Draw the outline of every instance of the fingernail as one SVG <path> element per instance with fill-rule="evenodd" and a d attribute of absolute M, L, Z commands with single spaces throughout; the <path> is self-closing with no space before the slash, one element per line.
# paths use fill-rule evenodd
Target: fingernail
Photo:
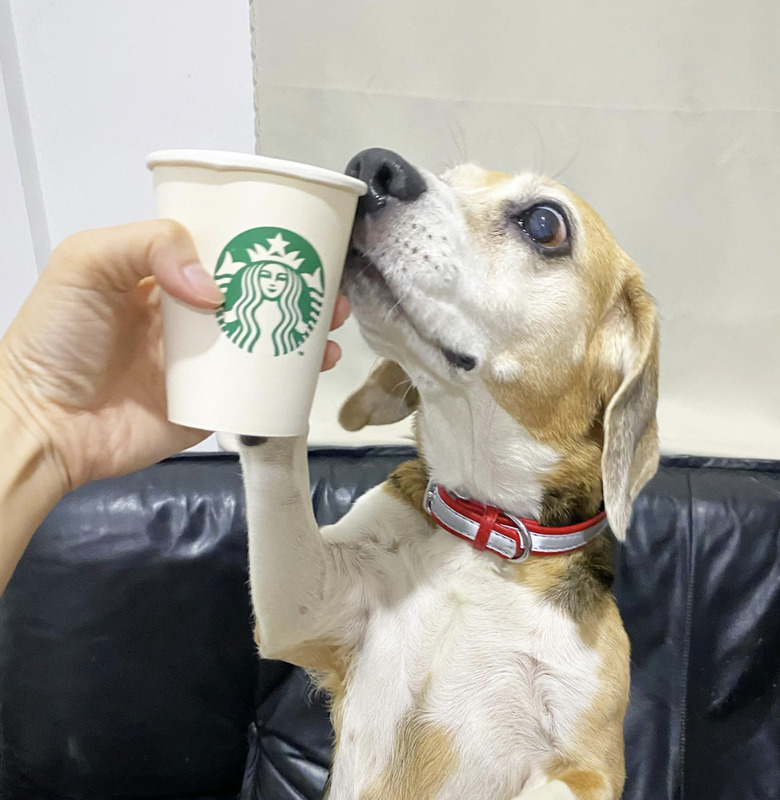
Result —
<path fill-rule="evenodd" d="M 222 292 L 211 277 L 199 263 L 195 262 L 182 267 L 181 271 L 193 292 L 198 299 L 216 306 L 224 303 L 225 299 Z"/>

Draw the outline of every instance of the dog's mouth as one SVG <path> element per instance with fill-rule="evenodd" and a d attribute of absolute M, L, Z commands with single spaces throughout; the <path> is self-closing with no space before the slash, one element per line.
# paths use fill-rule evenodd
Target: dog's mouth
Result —
<path fill-rule="evenodd" d="M 376 263 L 352 243 L 346 259 L 343 282 L 346 287 L 352 282 L 371 286 L 376 297 L 387 307 L 386 319 L 398 318 L 403 320 L 423 343 L 439 352 L 452 367 L 466 372 L 474 370 L 477 365 L 477 359 L 470 354 L 461 352 L 449 347 L 422 331 L 418 323 L 404 306 L 403 300 L 393 289 Z"/>

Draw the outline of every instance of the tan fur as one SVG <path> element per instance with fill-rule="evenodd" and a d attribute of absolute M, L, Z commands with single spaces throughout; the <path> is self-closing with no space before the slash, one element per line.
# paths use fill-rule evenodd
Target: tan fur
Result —
<path fill-rule="evenodd" d="M 302 644 L 279 655 L 283 660 L 301 667 L 308 671 L 317 687 L 324 691 L 328 696 L 331 721 L 334 731 L 334 757 L 338 747 L 341 730 L 343 701 L 347 691 L 349 670 L 352 659 L 352 655 L 346 647 L 323 641 Z M 254 624 L 254 642 L 261 648 L 259 624 Z"/>
<path fill-rule="evenodd" d="M 536 556 L 518 564 L 506 561 L 503 566 L 505 573 L 510 579 L 527 586 L 540 595 L 544 600 L 557 606 L 579 625 L 583 641 L 590 646 L 595 646 L 602 616 L 611 597 L 612 571 L 612 546 L 610 540 L 603 536 L 591 542 L 582 550 L 554 557 Z M 422 503 L 428 479 L 427 469 L 423 458 L 402 463 L 383 484 L 384 490 L 416 510 L 430 522 Z M 552 498 L 544 502 L 554 509 L 557 502 Z M 545 519 L 544 524 L 555 524 Z"/>
<path fill-rule="evenodd" d="M 440 725 L 427 718 L 423 707 L 419 705 L 404 717 L 399 726 L 394 750 L 389 765 L 370 787 L 359 795 L 361 800 L 433 800 L 457 765 L 457 757 L 452 734 Z"/>
<path fill-rule="evenodd" d="M 332 755 L 335 759 L 340 744 L 343 718 L 343 704 L 348 689 L 350 668 L 352 661 L 352 653 L 345 647 L 323 641 L 319 641 L 302 645 L 283 653 L 280 657 L 286 661 L 304 668 L 309 672 L 315 685 L 327 694 L 331 722 L 334 734 L 334 741 Z"/>
<path fill-rule="evenodd" d="M 533 437 L 556 453 L 555 467 L 539 475 L 543 491 L 538 521 L 546 525 L 564 525 L 591 517 L 605 507 L 618 537 L 624 535 L 633 496 L 654 471 L 658 459 L 655 412 L 658 372 L 658 341 L 655 309 L 636 266 L 615 241 L 596 212 L 567 188 L 539 179 L 542 200 L 547 190 L 554 201 L 575 207 L 572 254 L 522 262 L 539 269 L 564 269 L 572 282 L 557 297 L 563 311 L 560 337 L 523 336 L 499 340 L 501 349 L 489 350 L 487 369 L 479 374 L 498 405 Z M 583 644 L 599 654 L 598 692 L 577 722 L 577 735 L 545 770 L 550 781 L 562 781 L 579 800 L 603 800 L 620 796 L 625 777 L 622 728 L 629 690 L 629 646 L 612 593 L 612 538 L 600 536 L 578 552 L 552 557 L 534 556 L 521 563 L 501 562 L 500 575 L 533 591 L 541 604 L 553 605 L 575 623 Z M 458 766 L 453 734 L 427 717 L 421 700 L 400 720 L 392 758 L 380 776 L 360 796 L 360 800 L 432 800 Z M 445 180 L 454 188 L 471 243 L 490 269 L 494 252 L 507 253 L 509 239 L 498 223 L 512 198 L 513 176 L 468 166 L 454 170 Z M 420 398 L 403 369 L 393 361 L 384 361 L 345 405 L 339 420 L 349 430 L 401 419 L 417 407 Z M 383 485 L 383 490 L 424 515 L 423 499 L 429 473 L 423 457 L 399 466 Z M 302 656 L 310 665 L 317 661 L 327 667 L 324 684 L 338 694 L 348 682 L 347 669 L 336 656 L 316 651 Z M 495 259 L 503 269 L 512 268 L 510 256 Z M 533 197 L 534 183 L 525 183 L 526 197 Z M 555 305 L 538 305 L 550 318 Z"/>
<path fill-rule="evenodd" d="M 620 383 L 616 373 L 609 371 L 599 374 L 593 363 L 598 361 L 597 344 L 591 350 L 585 361 L 570 374 L 556 376 L 551 373 L 554 368 L 547 368 L 544 378 L 524 370 L 523 380 L 509 384 L 492 381 L 487 383 L 498 404 L 528 429 L 541 442 L 553 446 L 560 455 L 560 461 L 555 470 L 541 479 L 548 494 L 542 521 L 550 525 L 564 524 L 575 519 L 585 519 L 598 513 L 602 498 L 601 483 L 602 430 L 601 419 L 606 402 Z"/>
<path fill-rule="evenodd" d="M 604 796 L 606 785 L 605 778 L 600 774 L 596 772 L 579 769 L 572 769 L 559 776 L 557 779 L 566 784 L 567 786 L 579 800 L 601 800 Z"/>
<path fill-rule="evenodd" d="M 280 654 L 284 661 L 303 667 L 312 674 L 318 686 L 324 690 L 333 698 L 342 693 L 344 689 L 351 660 L 351 654 L 341 646 L 323 641 L 319 641 L 304 644 Z"/>
<path fill-rule="evenodd" d="M 419 395 L 405 371 L 394 361 L 383 359 L 360 388 L 349 397 L 342 406 L 339 416 L 339 422 L 347 431 L 357 431 L 369 424 L 388 424 L 403 419 L 419 405 Z"/>
<path fill-rule="evenodd" d="M 423 507 L 423 499 L 428 480 L 427 466 L 422 458 L 402 463 L 386 480 L 382 485 L 384 491 L 404 502 L 424 516 L 428 521 L 429 519 Z"/>
<path fill-rule="evenodd" d="M 604 616 L 609 614 L 609 607 L 613 600 L 611 593 L 612 579 L 612 546 L 610 540 L 602 536 L 596 539 L 580 551 L 555 557 L 533 556 L 521 564 L 506 563 L 504 573 L 513 580 L 533 590 L 546 602 L 556 606 L 578 625 L 582 642 L 596 649 Z"/>
<path fill-rule="evenodd" d="M 510 180 L 512 176 L 509 174 L 501 171 L 491 170 L 486 170 L 481 181 L 482 187 L 486 188 L 496 186 L 505 183 Z"/>
<path fill-rule="evenodd" d="M 623 539 L 630 519 L 631 507 L 637 494 L 658 469 L 659 449 L 656 413 L 658 390 L 658 354 L 659 346 L 658 325 L 654 305 L 644 289 L 638 275 L 634 275 L 623 286 L 623 297 L 632 319 L 637 353 L 620 386 L 609 402 L 604 417 L 604 443 L 601 467 L 605 504 L 612 529 L 618 538 Z"/>
<path fill-rule="evenodd" d="M 513 176 L 506 172 L 495 170 L 487 170 L 472 164 L 467 164 L 458 166 L 451 176 L 457 184 L 458 188 L 467 191 L 472 190 L 476 190 L 480 191 L 489 188 L 499 186 L 511 180 Z"/>
<path fill-rule="evenodd" d="M 488 381 L 488 387 L 498 403 L 541 442 L 553 446 L 561 455 L 558 468 L 542 480 L 545 488 L 558 499 L 557 510 L 545 508 L 551 524 L 560 524 L 573 518 L 584 519 L 598 512 L 602 498 L 603 455 L 605 450 L 604 431 L 610 429 L 606 415 L 611 400 L 639 374 L 645 377 L 649 418 L 624 423 L 639 426 L 639 444 L 620 456 L 634 459 L 629 468 L 637 474 L 631 484 L 641 485 L 655 471 L 657 464 L 657 437 L 654 416 L 658 369 L 657 323 L 654 306 L 643 285 L 639 271 L 610 235 L 599 216 L 580 198 L 565 190 L 577 207 L 588 233 L 586 248 L 575 257 L 584 265 L 577 273 L 586 298 L 588 338 L 584 357 L 576 364 L 567 358 L 542 358 L 519 347 L 514 356 L 522 366 L 521 376 L 510 382 Z M 636 350 L 636 362 L 626 375 L 622 375 L 613 359 L 628 328 Z M 616 465 L 615 480 L 624 477 L 630 466 Z M 622 539 L 625 514 L 615 514 L 621 523 L 615 531 Z M 615 490 L 624 506 L 628 505 L 620 490 Z M 613 463 L 621 459 L 611 455 Z"/>
<path fill-rule="evenodd" d="M 632 321 L 642 316 L 643 307 L 634 312 L 634 304 L 639 298 L 633 293 L 628 297 L 620 292 L 624 283 L 640 280 L 638 270 L 611 237 L 599 216 L 582 200 L 567 190 L 570 197 L 577 206 L 588 233 L 586 250 L 578 258 L 587 265 L 578 272 L 581 287 L 586 296 L 588 340 L 584 358 L 574 365 L 566 358 L 554 363 L 547 359 L 541 360 L 533 353 L 519 352 L 515 355 L 522 366 L 522 378 L 510 383 L 489 382 L 489 387 L 501 406 L 541 441 L 562 451 L 562 460 L 558 470 L 546 480 L 550 487 L 569 486 L 575 476 L 600 474 L 601 436 L 601 418 L 607 403 L 619 386 L 621 377 L 614 365 L 605 362 L 603 354 L 610 344 L 609 337 L 614 335 L 612 328 L 603 325 L 614 313 L 630 315 Z"/>
<path fill-rule="evenodd" d="M 610 598 L 605 601 L 602 611 L 591 623 L 592 627 L 587 636 L 601 656 L 599 676 L 601 689 L 594 699 L 591 709 L 580 721 L 575 744 L 566 755 L 547 769 L 550 780 L 558 779 L 566 783 L 579 800 L 601 800 L 605 797 L 619 797 L 625 780 L 624 755 L 622 728 L 629 697 L 630 670 L 629 645 L 614 599 Z"/>

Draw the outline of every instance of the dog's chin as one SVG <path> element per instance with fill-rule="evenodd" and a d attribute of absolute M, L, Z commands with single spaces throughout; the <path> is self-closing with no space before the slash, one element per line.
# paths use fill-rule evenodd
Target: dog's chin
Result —
<path fill-rule="evenodd" d="M 460 352 L 428 334 L 404 305 L 385 278 L 380 267 L 356 248 L 351 247 L 346 260 L 341 288 L 350 300 L 357 319 L 370 343 L 379 354 L 399 360 L 398 352 L 383 352 L 389 346 L 394 350 L 410 351 L 416 360 L 422 360 L 438 372 L 443 368 L 447 372 L 471 372 L 477 365 L 477 359 L 471 354 Z"/>

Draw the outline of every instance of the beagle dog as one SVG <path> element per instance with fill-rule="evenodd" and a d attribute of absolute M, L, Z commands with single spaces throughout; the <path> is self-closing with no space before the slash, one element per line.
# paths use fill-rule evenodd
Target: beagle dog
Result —
<path fill-rule="evenodd" d="M 609 530 L 624 539 L 634 497 L 658 467 L 656 409 L 658 348 L 656 312 L 637 268 L 592 209 L 568 188 L 532 173 L 513 176 L 465 164 L 438 177 L 415 168 L 393 152 L 376 149 L 357 154 L 347 169 L 370 187 L 358 208 L 343 284 L 364 337 L 383 359 L 341 411 L 346 429 L 392 422 L 412 413 L 420 454 L 362 497 L 339 523 L 318 530 L 310 501 L 305 438 L 243 440 L 240 448 L 247 494 L 251 588 L 260 654 L 301 665 L 328 691 L 336 739 L 329 800 L 617 800 L 624 784 L 623 723 L 629 692 L 629 646 L 611 590 L 612 552 Z"/>

